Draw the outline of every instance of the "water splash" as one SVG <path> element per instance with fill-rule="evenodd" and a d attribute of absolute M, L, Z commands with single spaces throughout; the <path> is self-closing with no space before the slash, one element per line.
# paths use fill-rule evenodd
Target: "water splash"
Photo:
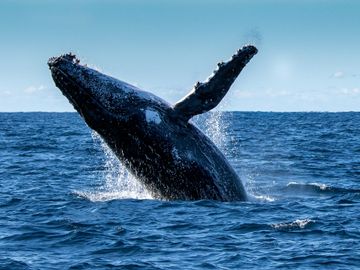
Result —
<path fill-rule="evenodd" d="M 226 154 L 226 137 L 227 129 L 228 125 L 224 118 L 224 115 L 222 111 L 216 111 L 208 113 L 204 116 L 206 117 L 204 123 L 204 131 L 209 138 L 213 141 L 218 148 Z"/>
<path fill-rule="evenodd" d="M 76 192 L 77 195 L 93 201 L 105 201 L 119 199 L 153 199 L 150 194 L 133 175 L 130 174 L 103 140 L 95 131 L 92 131 L 91 135 L 94 141 L 102 150 L 104 154 L 104 165 L 105 169 L 101 175 L 101 186 L 96 189 L 96 191 L 86 191 Z M 228 158 L 232 150 L 227 139 L 227 131 L 229 127 L 229 122 L 225 118 L 225 114 L 221 111 L 213 111 L 215 112 L 210 112 L 195 120 L 198 125 L 206 134 Z M 274 198 L 258 190 L 254 179 L 247 174 L 245 178 L 242 172 L 241 177 L 251 201 L 258 201 L 273 202 Z"/>
<path fill-rule="evenodd" d="M 229 126 L 231 122 L 226 119 L 226 114 L 222 111 L 214 111 L 205 114 L 196 119 L 196 122 L 198 125 L 204 132 L 215 144 L 222 152 L 228 160 L 231 160 L 231 156 L 235 150 L 237 153 L 240 149 L 234 149 L 229 140 L 230 135 L 228 131 L 230 127 Z M 250 201 L 272 202 L 276 200 L 273 196 L 268 194 L 267 190 L 260 189 L 255 180 L 256 176 L 246 171 L 242 170 L 243 171 L 237 171 L 244 186 L 247 192 Z M 238 156 L 237 154 L 234 155 Z"/>
<path fill-rule="evenodd" d="M 151 195 L 147 191 L 134 176 L 130 174 L 103 140 L 94 130 L 91 135 L 95 143 L 99 145 L 104 153 L 104 165 L 105 169 L 103 172 L 101 177 L 103 181 L 102 185 L 94 192 L 82 192 L 77 194 L 88 199 L 92 201 L 105 201 L 117 199 L 125 199 L 129 198 L 138 199 L 152 199 Z"/>

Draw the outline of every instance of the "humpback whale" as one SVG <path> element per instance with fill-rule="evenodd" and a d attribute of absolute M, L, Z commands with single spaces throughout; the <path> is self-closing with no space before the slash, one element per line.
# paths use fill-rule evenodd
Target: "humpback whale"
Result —
<path fill-rule="evenodd" d="M 91 129 L 95 130 L 112 150 L 121 162 L 143 185 L 155 198 L 169 200 L 194 200 L 205 199 L 225 201 L 242 201 L 248 199 L 244 187 L 238 176 L 225 157 L 212 141 L 193 124 L 189 120 L 194 116 L 211 110 L 221 101 L 241 71 L 253 56 L 258 52 L 254 46 L 248 45 L 238 50 L 229 61 L 219 63 L 218 67 L 206 81 L 196 83 L 190 93 L 173 106 L 155 95 L 83 65 L 74 55 L 70 53 L 49 59 L 48 64 L 55 84 L 67 98 Z"/>

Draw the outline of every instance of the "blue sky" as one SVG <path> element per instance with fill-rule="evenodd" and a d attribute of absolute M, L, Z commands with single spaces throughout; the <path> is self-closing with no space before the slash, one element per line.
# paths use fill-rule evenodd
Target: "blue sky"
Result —
<path fill-rule="evenodd" d="M 106 73 L 150 91 L 171 102 L 175 102 L 189 92 L 195 82 L 205 80 L 216 67 L 216 63 L 229 58 L 242 45 L 253 42 L 260 51 L 245 69 L 218 108 L 225 110 L 252 111 L 360 111 L 360 0 L 306 0 L 282 1 L 278 0 L 248 1 L 223 0 L 181 1 L 149 0 L 118 1 L 102 0 L 42 1 L 38 0 L 16 1 L 1 0 L 0 5 L 0 53 L 1 57 L 0 74 L 0 111 L 74 111 L 68 102 L 55 87 L 46 64 L 49 57 L 72 51 L 77 54 L 79 58 Z"/>

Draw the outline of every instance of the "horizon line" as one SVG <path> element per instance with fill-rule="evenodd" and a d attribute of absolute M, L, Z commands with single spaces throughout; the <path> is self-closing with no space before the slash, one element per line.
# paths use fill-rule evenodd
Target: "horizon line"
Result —
<path fill-rule="evenodd" d="M 216 110 L 214 111 L 209 111 L 210 113 L 221 112 L 235 112 L 252 113 L 256 112 L 257 113 L 360 113 L 360 109 L 359 111 L 348 110 L 350 111 L 331 111 L 323 110 L 315 111 L 317 110 L 297 111 L 279 111 L 273 110 L 275 111 L 267 110 L 255 110 L 251 111 L 247 110 Z M 77 113 L 77 111 L 0 111 L 0 113 Z M 201 114 L 208 113 L 206 112 L 205 112 Z"/>

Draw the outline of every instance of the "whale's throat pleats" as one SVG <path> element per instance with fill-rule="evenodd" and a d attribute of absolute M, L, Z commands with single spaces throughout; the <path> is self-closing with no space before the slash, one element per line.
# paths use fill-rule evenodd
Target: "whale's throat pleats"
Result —
<path fill-rule="evenodd" d="M 257 53 L 257 49 L 253 46 L 245 46 L 237 51 L 228 62 L 223 62 L 218 64 L 218 69 L 203 83 L 198 82 L 189 94 L 175 104 L 173 108 L 177 116 L 181 118 L 185 121 L 187 121 L 194 116 L 208 111 L 217 106 L 226 94 L 233 83 L 239 74 L 252 57 Z"/>

